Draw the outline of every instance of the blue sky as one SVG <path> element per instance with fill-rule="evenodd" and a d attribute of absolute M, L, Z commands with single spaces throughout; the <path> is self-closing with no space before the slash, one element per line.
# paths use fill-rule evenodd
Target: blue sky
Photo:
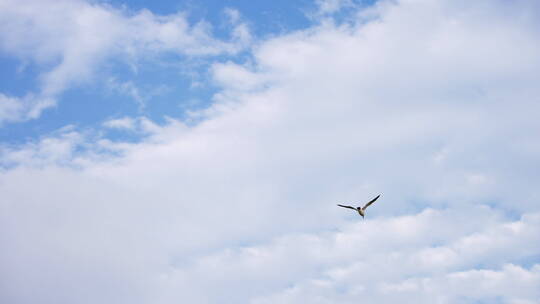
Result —
<path fill-rule="evenodd" d="M 164 54 L 149 60 L 141 59 L 136 72 L 124 62 L 113 58 L 102 67 L 102 71 L 97 72 L 97 77 L 111 78 L 119 82 L 131 82 L 145 92 L 141 98 L 145 99 L 144 107 L 139 106 L 132 96 L 126 96 L 125 92 L 107 90 L 106 81 L 99 79 L 73 86 L 58 94 L 58 106 L 45 111 L 40 119 L 4 125 L 1 131 L 1 140 L 6 143 L 19 144 L 29 139 L 36 139 L 44 133 L 51 132 L 67 124 L 72 124 L 82 128 L 91 127 L 107 119 L 127 115 L 131 116 L 144 115 L 158 121 L 162 120 L 164 115 L 181 119 L 186 111 L 208 106 L 212 95 L 216 89 L 208 79 L 208 62 L 233 60 L 239 62 L 245 61 L 249 57 L 249 53 L 241 51 L 235 54 L 206 58 L 190 58 L 172 53 Z M 274 1 L 266 3 L 255 3 L 251 1 L 209 1 L 205 2 L 189 1 L 161 1 L 157 2 L 137 1 L 98 1 L 93 4 L 120 10 L 129 16 L 146 9 L 157 15 L 170 15 L 182 12 L 190 23 L 207 22 L 212 27 L 211 32 L 216 38 L 226 40 L 230 38 L 230 28 L 225 10 L 232 7 L 244 16 L 254 34 L 261 38 L 304 28 L 313 23 L 306 14 L 316 9 L 315 4 L 308 1 Z M 3 53 L 1 64 L 2 70 L 0 90 L 6 94 L 23 97 L 26 93 L 36 91 L 39 86 L 39 70 L 51 69 L 55 63 L 40 65 L 12 54 Z M 194 82 L 199 86 L 193 87 Z"/>
<path fill-rule="evenodd" d="M 245 49 L 234 53 L 215 56 L 191 57 L 176 53 L 155 54 L 149 59 L 139 57 L 135 68 L 119 58 L 111 58 L 101 63 L 99 71 L 95 71 L 94 79 L 73 85 L 56 94 L 56 105 L 46 109 L 38 119 L 25 119 L 24 123 L 4 123 L 1 131 L 1 138 L 4 143 L 19 144 L 30 139 L 36 139 L 44 133 L 51 132 L 69 123 L 83 128 L 90 127 L 107 119 L 122 116 L 144 115 L 160 122 L 164 115 L 181 119 L 187 110 L 196 109 L 208 106 L 216 88 L 208 78 L 208 66 L 213 62 L 247 62 L 250 58 L 250 53 Z M 98 1 L 92 2 L 94 6 L 114 10 L 128 18 L 145 10 L 164 16 L 182 13 L 188 22 L 193 24 L 204 22 L 208 24 L 210 33 L 217 39 L 226 40 L 231 38 L 231 27 L 228 20 L 227 9 L 235 10 L 247 25 L 257 41 L 266 38 L 308 28 L 316 23 L 317 4 L 310 1 L 274 1 L 266 3 L 257 3 L 250 1 L 216 1 L 194 2 L 163 1 L 148 3 L 144 1 Z M 5 94 L 21 98 L 30 93 L 38 95 L 39 87 L 43 85 L 42 74 L 53 69 L 63 59 L 56 57 L 43 63 L 19 54 L 4 52 L 1 58 L 2 69 L 0 90 Z M 138 101 L 124 89 L 112 89 L 106 85 L 112 81 L 118 85 L 125 83 L 145 92 Z M 332 16 L 337 20 L 347 18 L 349 10 L 343 9 Z M 362 7 L 372 5 L 371 1 L 360 1 L 353 4 Z"/>
<path fill-rule="evenodd" d="M 0 248 L 0 303 L 224 303 L 341 303 L 394 303 L 405 298 L 418 303 L 536 303 L 540 301 L 540 190 L 540 142 L 538 137 L 540 104 L 540 8 L 537 1 L 380 0 L 376 1 L 320 0 L 306 1 L 178 1 L 0 0 Z M 380 193 L 382 197 L 367 210 L 366 219 L 335 204 L 360 205 Z"/>

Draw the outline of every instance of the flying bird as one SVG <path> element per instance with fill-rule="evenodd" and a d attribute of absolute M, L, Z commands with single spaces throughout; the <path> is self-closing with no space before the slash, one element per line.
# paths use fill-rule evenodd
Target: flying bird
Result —
<path fill-rule="evenodd" d="M 338 206 L 355 210 L 364 218 L 365 214 L 365 209 L 377 200 L 380 196 L 379 194 L 378 196 L 373 199 L 367 203 L 362 207 L 355 207 L 357 208 L 350 206 L 342 205 L 338 204 Z"/>

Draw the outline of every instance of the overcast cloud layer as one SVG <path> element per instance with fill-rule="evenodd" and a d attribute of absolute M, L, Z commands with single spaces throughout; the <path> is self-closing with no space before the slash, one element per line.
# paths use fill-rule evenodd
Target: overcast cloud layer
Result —
<path fill-rule="evenodd" d="M 189 113 L 184 121 L 170 118 L 162 126 L 141 115 L 105 121 L 91 131 L 69 126 L 18 147 L 0 147 L 0 303 L 273 303 L 449 303 L 540 303 L 540 119 L 540 4 L 536 1 L 481 0 L 477 1 L 429 0 L 380 1 L 369 7 L 359 7 L 350 1 L 320 1 L 311 28 L 254 40 L 234 9 L 230 11 L 231 41 L 217 40 L 203 24 L 189 24 L 183 16 L 158 16 L 148 11 L 128 13 L 95 2 L 71 1 L 0 1 L 0 48 L 11 55 L 45 64 L 39 72 L 40 87 L 24 96 L 0 95 L 0 119 L 11 123 L 41 116 L 41 98 L 55 100 L 77 81 L 89 81 L 101 63 L 119 56 L 171 52 L 210 57 L 212 82 L 219 87 L 209 108 Z M 381 198 L 369 208 L 365 221 L 349 210 L 336 207 L 336 203 L 360 204 L 382 192 Z M 102 134 L 111 129 L 141 136 L 138 142 L 113 141 Z M 212 56 L 232 54 L 247 49 L 249 59 L 239 62 Z M 57 8 L 69 20 L 64 22 L 43 13 L 42 6 Z M 331 15 L 345 9 L 351 14 L 338 21 Z M 107 27 L 107 31 L 98 31 L 97 24 Z M 88 40 L 97 44 L 81 48 Z"/>

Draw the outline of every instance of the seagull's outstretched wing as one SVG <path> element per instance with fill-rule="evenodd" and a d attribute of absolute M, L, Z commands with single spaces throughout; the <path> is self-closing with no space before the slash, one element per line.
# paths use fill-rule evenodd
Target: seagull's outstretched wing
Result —
<path fill-rule="evenodd" d="M 357 210 L 357 209 L 351 206 L 342 205 L 338 204 L 337 206 L 338 206 L 351 209 L 356 210 Z"/>
<path fill-rule="evenodd" d="M 378 196 L 373 199 L 367 203 L 366 204 L 363 208 L 362 206 L 363 211 L 365 209 L 378 199 L 380 196 L 379 194 Z"/>

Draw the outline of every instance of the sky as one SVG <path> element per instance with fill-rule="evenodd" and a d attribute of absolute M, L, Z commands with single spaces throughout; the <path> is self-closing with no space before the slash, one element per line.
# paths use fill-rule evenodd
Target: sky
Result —
<path fill-rule="evenodd" d="M 131 304 L 208 303 L 487 303 L 540 304 L 540 91 L 540 2 L 533 0 L 379 0 L 219 1 L 77 0 L 0 0 L 0 259 L 0 302 L 14 304 L 39 303 L 127 303 Z M 365 219 L 335 204 L 359 206 L 381 193 L 379 200 L 368 208 Z"/>

